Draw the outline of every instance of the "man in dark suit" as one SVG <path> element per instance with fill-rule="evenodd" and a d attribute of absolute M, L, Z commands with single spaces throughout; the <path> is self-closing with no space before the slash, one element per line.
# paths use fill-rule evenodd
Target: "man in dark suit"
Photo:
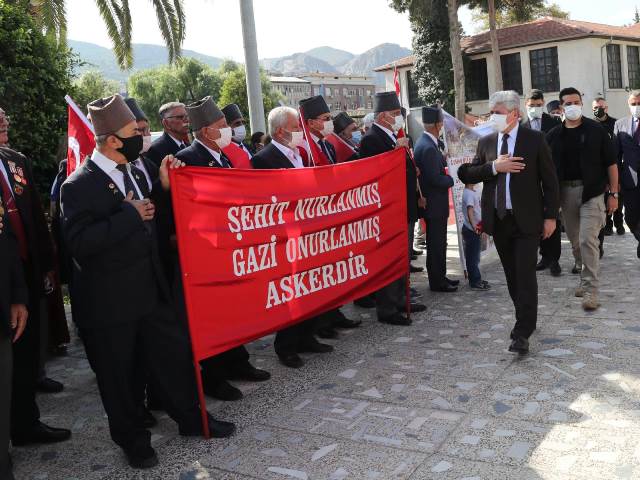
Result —
<path fill-rule="evenodd" d="M 304 168 L 304 164 L 298 148 L 304 144 L 304 135 L 299 122 L 298 112 L 293 108 L 281 106 L 269 111 L 268 119 L 269 133 L 273 140 L 253 156 L 252 163 L 254 169 Z M 277 332 L 274 344 L 274 348 L 281 363 L 289 368 L 300 368 L 305 364 L 299 354 L 304 352 L 319 353 L 333 352 L 333 347 L 319 342 L 314 335 L 318 322 L 317 318 L 311 318 L 281 330 Z"/>
<path fill-rule="evenodd" d="M 356 160 L 359 158 L 358 151 L 358 147 L 360 140 L 360 133 L 354 120 L 345 112 L 340 112 L 333 118 L 334 132 L 326 137 L 327 141 L 333 146 L 336 153 L 336 158 L 338 163 Z"/>
<path fill-rule="evenodd" d="M 400 103 L 395 92 L 380 92 L 375 94 L 374 101 L 374 122 L 372 126 L 362 138 L 360 149 L 360 157 L 365 158 L 393 150 L 397 148 L 407 148 L 409 144 L 408 137 L 398 138 L 397 133 L 404 124 Z M 398 325 L 411 325 L 411 320 L 399 313 L 406 310 L 406 278 L 401 278 L 380 289 L 376 294 L 376 305 L 377 315 L 380 322 Z M 417 171 L 407 152 L 406 159 L 406 178 L 407 216 L 408 228 L 412 228 L 418 217 L 417 184 Z M 412 312 L 424 311 L 426 307 L 419 303 L 412 303 L 410 308 Z M 407 259 L 413 247 L 410 234 L 407 243 Z"/>
<path fill-rule="evenodd" d="M 546 133 L 561 123 L 560 119 L 545 112 L 544 111 L 545 100 L 542 91 L 534 88 L 527 97 L 525 103 L 527 114 L 526 118 L 522 121 L 522 125 L 528 128 Z M 561 229 L 560 218 L 558 218 L 555 231 L 549 238 L 545 239 L 540 242 L 540 254 L 541 258 L 536 267 L 537 271 L 542 271 L 548 268 L 553 276 L 560 276 L 562 272 L 559 262 L 561 254 Z"/>
<path fill-rule="evenodd" d="M 29 160 L 23 155 L 7 147 L 0 147 L 0 192 L 6 212 L 5 222 L 10 224 L 18 242 L 18 247 L 24 270 L 24 275 L 29 293 L 28 308 L 31 320 L 20 340 L 15 343 L 13 349 L 13 376 L 11 430 L 13 445 L 18 446 L 36 443 L 48 443 L 66 440 L 72 435 L 69 430 L 50 427 L 39 421 L 40 413 L 36 400 L 36 384 L 40 370 L 40 327 L 40 302 L 45 293 L 45 283 L 54 286 L 53 259 L 53 246 Z M 6 130 L 0 133 L 0 143 L 6 143 L 7 135 Z"/>
<path fill-rule="evenodd" d="M 547 238 L 555 231 L 559 205 L 559 189 L 557 177 L 548 146 L 542 133 L 519 125 L 519 113 L 520 97 L 516 91 L 499 91 L 491 95 L 489 102 L 492 114 L 491 121 L 497 131 L 480 139 L 473 162 L 461 166 L 457 175 L 463 183 L 484 183 L 481 202 L 483 228 L 486 233 L 492 235 L 504 270 L 510 295 L 515 307 L 516 322 L 511 334 L 510 351 L 524 354 L 529 351 L 528 337 L 536 330 L 538 293 L 536 273 L 536 254 L 540 238 Z"/>
<path fill-rule="evenodd" d="M 184 104 L 179 102 L 171 102 L 162 105 L 159 109 L 159 114 L 162 121 L 164 132 L 160 137 L 153 142 L 147 152 L 147 156 L 158 168 L 166 155 L 175 155 L 182 149 L 189 145 L 188 139 L 189 127 L 189 120 Z"/>
<path fill-rule="evenodd" d="M 178 423 L 180 435 L 193 436 L 202 434 L 201 419 L 189 340 L 184 327 L 177 321 L 171 293 L 159 261 L 154 217 L 155 207 L 149 198 L 168 188 L 168 158 L 161 163 L 158 179 L 150 192 L 142 174 L 132 163 L 137 159 L 144 144 L 133 115 L 119 94 L 90 103 L 88 107 L 96 135 L 96 148 L 90 158 L 68 178 L 62 187 L 61 200 L 63 215 L 63 228 L 73 260 L 77 288 L 78 328 L 91 366 L 96 375 L 99 389 L 108 420 L 112 439 L 122 448 L 133 468 L 149 468 L 159 463 L 150 442 L 150 433 L 143 425 L 138 394 L 139 362 L 143 361 L 168 413 Z M 212 436 L 227 437 L 235 431 L 235 425 L 208 417 Z"/>
<path fill-rule="evenodd" d="M 232 130 L 228 125 L 225 117 L 209 95 L 199 101 L 187 106 L 187 112 L 194 132 L 195 140 L 191 145 L 178 153 L 176 158 L 189 166 L 196 166 L 216 168 L 233 168 L 223 151 L 232 141 Z M 257 369 L 250 364 L 248 352 L 244 346 L 239 346 L 205 360 L 201 361 L 204 392 L 215 398 L 228 401 L 239 400 L 242 396 L 242 392 L 227 381 L 229 379 L 238 379 L 250 381 L 264 381 L 270 378 L 269 372 Z M 182 315 L 186 320 L 186 308 L 184 307 L 183 290 L 181 275 L 175 275 L 176 282 L 174 286 L 174 290 Z M 178 260 L 176 255 L 176 269 L 179 270 Z"/>
<path fill-rule="evenodd" d="M 3 223 L 7 212 L 0 198 L 0 266 L 0 324 L 0 478 L 9 480 L 13 480 L 11 460 L 8 453 L 10 437 L 10 422 L 12 375 L 12 343 L 18 341 L 26 326 L 28 314 L 26 307 L 28 300 L 28 291 L 24 279 L 23 265 L 18 251 L 16 239 L 10 230 L 10 226 Z"/>
<path fill-rule="evenodd" d="M 637 255 L 640 259 L 640 184 L 638 180 L 638 172 L 640 168 L 640 90 L 634 90 L 629 94 L 628 101 L 630 115 L 617 121 L 614 130 L 614 138 L 617 144 L 618 160 L 620 175 L 620 181 L 625 212 L 625 220 L 631 232 L 638 242 Z"/>
<path fill-rule="evenodd" d="M 426 234 L 427 254 L 426 263 L 430 289 L 439 292 L 454 292 L 458 290 L 446 276 L 447 223 L 449 215 L 449 190 L 454 184 L 453 178 L 446 174 L 446 161 L 439 148 L 438 144 L 440 131 L 443 126 L 443 115 L 439 107 L 422 107 L 422 120 L 425 132 L 418 139 L 414 151 L 414 157 L 420 173 L 418 178 L 422 192 L 426 199 L 426 208 L 422 211 L 426 224 Z"/>

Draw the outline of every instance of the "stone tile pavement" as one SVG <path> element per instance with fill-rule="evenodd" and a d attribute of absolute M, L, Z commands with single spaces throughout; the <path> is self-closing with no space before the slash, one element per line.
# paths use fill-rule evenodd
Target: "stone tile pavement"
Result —
<path fill-rule="evenodd" d="M 376 323 L 373 311 L 346 306 L 347 316 L 363 318 L 363 327 L 341 335 L 334 354 L 307 356 L 307 365 L 297 372 L 278 365 L 269 337 L 254 342 L 250 347 L 255 365 L 273 372 L 273 380 L 262 384 L 239 384 L 246 398 L 238 403 L 208 402 L 215 416 L 238 422 L 238 434 L 227 440 L 186 439 L 178 436 L 175 425 L 164 415 L 152 434 L 161 465 L 147 472 L 132 471 L 111 441 L 96 385 L 80 344 L 75 340 L 67 357 L 54 359 L 48 366 L 48 374 L 66 384 L 64 393 L 39 397 L 44 422 L 72 428 L 73 440 L 58 445 L 13 449 L 18 480 L 101 479 L 275 479 L 348 479 L 473 480 L 506 479 L 531 480 L 640 479 L 640 262 L 635 256 L 635 241 L 628 235 L 607 237 L 602 272 L 602 308 L 591 314 L 584 313 L 572 292 L 578 278 L 569 273 L 572 264 L 566 238 L 562 257 L 563 275 L 555 279 L 546 272 L 539 274 L 539 329 L 532 338 L 532 354 L 521 359 L 507 352 L 508 334 L 513 322 L 513 311 L 499 264 L 493 255 L 483 265 L 485 277 L 495 286 L 490 293 L 474 292 L 465 287 L 457 294 L 433 294 L 427 291 L 425 274 L 415 274 L 413 280 L 429 309 L 415 317 L 412 327 L 394 327 Z M 457 247 L 452 236 L 449 249 L 450 273 L 456 278 Z"/>

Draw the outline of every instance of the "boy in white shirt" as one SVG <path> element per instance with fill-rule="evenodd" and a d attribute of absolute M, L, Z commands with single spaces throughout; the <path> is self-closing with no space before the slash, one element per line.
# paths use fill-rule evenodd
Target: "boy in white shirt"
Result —
<path fill-rule="evenodd" d="M 481 214 L 480 195 L 475 190 L 475 184 L 466 184 L 462 198 L 462 207 L 464 215 L 464 221 L 462 229 L 463 244 L 467 271 L 471 289 L 485 291 L 490 289 L 490 284 L 486 281 L 482 279 L 479 268 L 481 248 Z"/>

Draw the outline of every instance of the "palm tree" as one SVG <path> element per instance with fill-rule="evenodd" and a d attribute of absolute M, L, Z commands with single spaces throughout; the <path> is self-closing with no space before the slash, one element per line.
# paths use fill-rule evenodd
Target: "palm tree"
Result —
<path fill-rule="evenodd" d="M 119 67 L 124 70 L 131 68 L 133 61 L 131 38 L 132 38 L 132 20 L 129 7 L 129 0 L 94 0 L 102 18 L 106 25 L 108 34 L 113 44 L 113 50 Z M 169 62 L 174 63 L 180 57 L 182 45 L 185 37 L 185 16 L 183 6 L 183 0 L 149 0 L 155 9 L 158 25 L 168 50 Z M 59 43 L 64 44 L 66 40 L 66 32 L 67 28 L 65 0 L 9 0 L 9 2 L 18 3 L 25 5 L 46 33 L 56 38 Z"/>

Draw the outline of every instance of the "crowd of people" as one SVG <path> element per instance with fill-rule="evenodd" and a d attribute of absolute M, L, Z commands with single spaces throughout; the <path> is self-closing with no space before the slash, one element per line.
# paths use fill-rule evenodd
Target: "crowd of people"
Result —
<path fill-rule="evenodd" d="M 40 301 L 61 283 L 56 270 L 66 269 L 73 321 L 95 375 L 112 437 L 133 468 L 149 468 L 159 463 L 149 433 L 157 421 L 152 411 L 163 410 L 176 422 L 181 436 L 203 435 L 203 429 L 189 338 L 170 191 L 169 169 L 186 167 L 270 169 L 300 168 L 354 161 L 397 149 L 405 150 L 409 272 L 424 270 L 410 263 L 424 252 L 416 248 L 415 231 L 425 232 L 426 266 L 430 291 L 452 293 L 460 289 L 460 281 L 447 277 L 446 260 L 449 191 L 455 182 L 447 171 L 446 148 L 442 140 L 443 113 L 439 106 L 423 107 L 419 115 L 424 130 L 413 145 L 403 131 L 407 116 L 394 91 L 375 94 L 373 111 L 359 124 L 345 112 L 333 116 L 322 95 L 300 101 L 300 111 L 280 105 L 268 113 L 268 135 L 257 131 L 248 139 L 243 114 L 236 104 L 219 108 L 210 96 L 189 104 L 170 101 L 157 109 L 164 132 L 152 143 L 148 118 L 133 99 L 117 95 L 92 101 L 87 107 L 95 134 L 96 149 L 68 179 L 64 161 L 52 187 L 51 237 L 28 158 L 8 146 L 9 117 L 0 109 L 0 255 L 0 397 L 0 478 L 12 478 L 8 447 L 68 440 L 72 432 L 42 423 L 35 395 L 42 378 Z M 542 91 L 532 91 L 525 99 L 526 111 L 520 112 L 521 97 L 513 91 L 495 92 L 490 99 L 492 133 L 480 139 L 474 161 L 459 168 L 458 177 L 464 183 L 462 236 L 470 289 L 485 291 L 492 288 L 479 272 L 481 234 L 492 234 L 505 274 L 516 316 L 509 351 L 526 354 L 537 322 L 537 271 L 549 269 L 552 275 L 560 275 L 561 233 L 563 228 L 572 246 L 575 274 L 581 278 L 575 292 L 585 310 L 597 310 L 602 237 L 625 232 L 620 197 L 624 197 L 626 223 L 640 243 L 640 191 L 637 175 L 640 152 L 640 91 L 632 91 L 629 97 L 630 116 L 616 121 L 608 115 L 605 98 L 593 100 L 594 120 L 584 116 L 582 95 L 576 88 L 566 88 L 546 108 Z M 276 332 L 274 347 L 280 362 L 291 369 L 304 367 L 303 353 L 329 354 L 335 347 L 318 339 L 339 338 L 339 330 L 358 328 L 361 324 L 335 309 Z M 243 345 L 200 362 L 205 395 L 225 401 L 240 401 L 242 393 L 230 380 L 267 381 L 271 374 L 252 365 L 248 350 Z M 424 312 L 423 294 L 400 278 L 371 295 L 353 301 L 360 308 L 375 308 L 379 322 L 400 326 L 412 325 L 408 312 Z M 208 415 L 209 432 L 216 438 L 234 434 L 235 424 Z M 475 187 L 483 183 L 481 198 Z"/>

